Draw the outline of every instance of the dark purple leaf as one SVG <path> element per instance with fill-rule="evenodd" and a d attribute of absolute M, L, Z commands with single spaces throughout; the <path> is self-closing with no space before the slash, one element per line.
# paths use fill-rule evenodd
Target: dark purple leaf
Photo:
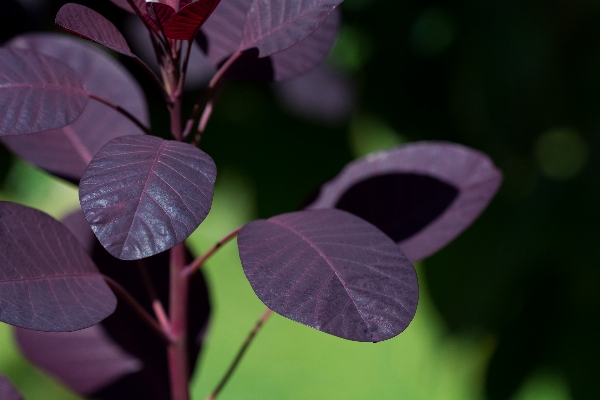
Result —
<path fill-rule="evenodd" d="M 72 3 L 66 4 L 58 11 L 55 22 L 58 26 L 74 34 L 107 47 L 107 48 L 131 57 L 136 57 L 132 53 L 125 39 L 115 26 L 107 19 L 95 11 L 87 7 Z"/>
<path fill-rule="evenodd" d="M 92 261 L 75 237 L 67 228 L 49 216 L 39 211 L 15 203 L 0 202 L 0 256 L 0 320 L 9 324 L 29 329 L 59 332 L 78 330 L 94 325 L 112 313 L 116 306 L 116 299 Z"/>
<path fill-rule="evenodd" d="M 340 23 L 340 12 L 335 10 L 327 18 L 323 24 L 307 38 L 287 49 L 267 57 L 260 56 L 258 49 L 246 50 L 243 56 L 230 67 L 229 78 L 282 81 L 304 74 L 316 67 L 325 57 L 329 52 L 337 36 Z M 243 28 L 252 0 L 223 0 L 202 29 L 207 41 L 205 51 L 212 65 L 217 67 L 227 58 L 240 49 L 240 44 L 243 39 Z"/>
<path fill-rule="evenodd" d="M 328 16 L 342 0 L 308 0 L 304 1 L 292 0 L 253 0 L 246 18 L 241 42 L 239 50 L 246 50 L 255 47 L 259 49 L 259 57 L 265 57 L 296 45 L 309 36 L 325 21 Z"/>
<path fill-rule="evenodd" d="M 0 399 L 5 400 L 23 400 L 23 398 L 18 391 L 7 378 L 0 374 Z"/>
<path fill-rule="evenodd" d="M 247 13 L 253 0 L 221 0 L 212 15 L 202 27 L 202 31 L 206 37 L 207 41 L 207 45 L 204 50 L 211 64 L 216 67 L 223 63 L 226 59 L 238 50 L 243 36 L 243 29 Z"/>
<path fill-rule="evenodd" d="M 3 137 L 2 141 L 14 152 L 27 161 L 52 173 L 74 182 L 78 182 L 92 157 L 107 141 L 119 136 L 141 134 L 141 130 L 128 119 L 117 112 L 98 102 L 90 102 L 80 117 L 73 123 L 62 128 L 39 133 L 34 135 L 15 135 Z M 8 43 L 9 47 L 35 51 L 61 60 L 80 74 L 88 91 L 123 107 L 144 123 L 148 123 L 148 118 L 144 95 L 140 87 L 126 69 L 113 59 L 86 42 L 69 36 L 56 34 L 27 34 L 15 38 Z M 108 78 L 112 84 L 106 84 Z"/>
<path fill-rule="evenodd" d="M 124 375 L 118 380 L 96 391 L 92 397 L 96 399 L 117 400 L 141 399 L 150 400 L 164 400 L 170 398 L 168 366 L 164 344 L 139 318 L 126 304 L 119 303 L 115 312 L 101 323 L 113 339 L 126 351 L 142 361 L 144 369 L 133 374 Z M 64 222 L 85 245 L 93 248 L 93 259 L 103 273 L 117 281 L 130 292 L 149 313 L 153 312 L 151 303 L 140 274 L 140 268 L 145 268 L 158 296 L 168 309 L 169 299 L 169 252 L 163 252 L 146 259 L 137 261 L 125 261 L 114 258 L 100 245 L 80 210 L 66 217 Z M 190 279 L 190 295 L 188 299 L 188 307 L 189 315 L 188 328 L 189 372 L 193 374 L 207 326 L 210 313 L 210 305 L 207 286 L 201 272 L 193 275 Z M 193 256 L 188 252 L 186 261 L 191 262 Z"/>
<path fill-rule="evenodd" d="M 70 124 L 81 115 L 88 101 L 88 94 L 80 77 L 75 71 L 61 61 L 31 51 L 19 50 L 7 48 L 0 48 L 0 64 L 3 68 L 0 72 L 0 108 L 2 112 L 0 116 L 0 136 L 33 133 L 61 127 Z"/>
<path fill-rule="evenodd" d="M 189 4 L 182 8 L 168 21 L 164 27 L 164 33 L 168 38 L 176 40 L 193 40 L 201 26 L 207 19 L 219 3 L 220 0 L 199 0 Z"/>
<path fill-rule="evenodd" d="M 415 262 L 429 256 L 445 246 L 470 225 L 488 205 L 498 189 L 502 179 L 501 173 L 486 155 L 461 145 L 441 142 L 418 142 L 374 154 L 348 164 L 338 176 L 323 186 L 317 199 L 309 208 L 314 209 L 334 207 L 348 211 L 374 224 L 396 241 L 410 260 Z"/>
<path fill-rule="evenodd" d="M 410 262 L 395 243 L 371 224 L 349 213 L 333 209 L 295 212 L 249 223 L 242 228 L 238 238 L 239 253 L 245 273 L 258 297 L 271 309 L 289 318 L 319 330 L 350 340 L 375 342 L 388 339 L 399 334 L 408 326 L 415 314 L 418 300 L 418 286 L 416 273 Z"/>
<path fill-rule="evenodd" d="M 322 65 L 304 75 L 288 81 L 279 83 L 273 87 L 275 92 L 283 107 L 293 114 L 321 123 L 339 124 L 349 120 L 356 106 L 356 92 L 353 84 L 348 77 L 326 65 Z M 277 54 L 282 54 L 294 48 L 288 50 Z"/>
<path fill-rule="evenodd" d="M 123 9 L 131 13 L 137 13 L 132 8 L 127 0 L 111 0 L 111 2 L 112 2 Z M 146 5 L 146 0 L 133 0 L 134 3 L 140 12 L 145 9 Z"/>
<path fill-rule="evenodd" d="M 76 392 L 84 396 L 89 395 L 112 383 L 124 375 L 135 373 L 141 370 L 142 364 L 139 360 L 123 351 L 117 344 L 113 342 L 101 326 L 97 324 L 89 328 L 73 332 L 42 332 L 19 328 L 16 329 L 16 339 L 23 354 L 29 361 L 49 374 L 53 376 Z"/>
<path fill-rule="evenodd" d="M 121 259 L 139 259 L 164 251 L 185 240 L 198 226 L 209 212 L 213 195 L 213 187 L 216 177 L 216 167 L 210 156 L 193 146 L 186 143 L 165 140 L 151 136 L 127 136 L 111 140 L 95 156 L 82 177 L 79 194 L 82 208 L 96 235 L 105 248 L 114 256 Z"/>

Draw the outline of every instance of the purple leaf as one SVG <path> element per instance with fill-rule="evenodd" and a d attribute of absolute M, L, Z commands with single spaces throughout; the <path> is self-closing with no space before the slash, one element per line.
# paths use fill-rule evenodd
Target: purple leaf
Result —
<path fill-rule="evenodd" d="M 295 212 L 249 223 L 242 228 L 238 238 L 239 253 L 245 273 L 258 297 L 271 309 L 289 318 L 319 330 L 350 340 L 375 342 L 388 339 L 399 334 L 408 326 L 415 314 L 418 300 L 417 276 L 412 265 L 395 243 L 371 224 L 349 213 L 333 209 Z"/>
<path fill-rule="evenodd" d="M 2 141 L 14 152 L 27 161 L 54 174 L 78 183 L 93 155 L 107 142 L 115 137 L 143 133 L 128 118 L 98 102 L 90 102 L 80 117 L 73 123 L 64 127 L 32 135 L 15 135 L 3 137 Z M 142 90 L 130 74 L 115 60 L 86 42 L 69 36 L 56 34 L 26 34 L 13 39 L 6 45 L 12 48 L 31 50 L 62 60 L 80 74 L 88 91 L 119 105 L 130 112 L 143 122 L 148 123 L 145 99 Z M 107 86 L 106 81 L 109 76 L 111 84 Z"/>
<path fill-rule="evenodd" d="M 0 64 L 2 68 L 0 79 L 0 136 L 33 133 L 61 127 L 70 124 L 81 115 L 88 101 L 88 94 L 80 77 L 75 71 L 61 61 L 30 51 L 18 50 L 7 48 L 0 48 Z"/>
<path fill-rule="evenodd" d="M 127 352 L 142 361 L 144 369 L 133 374 L 124 375 L 117 381 L 97 390 L 92 397 L 96 399 L 117 400 L 141 399 L 150 400 L 162 400 L 170 398 L 170 390 L 167 359 L 164 344 L 139 318 L 126 304 L 119 303 L 115 312 L 101 323 L 113 340 Z M 92 247 L 93 259 L 103 274 L 107 275 L 120 283 L 149 313 L 153 313 L 151 302 L 145 287 L 141 284 L 140 264 L 143 264 L 158 297 L 168 310 L 169 302 L 169 252 L 164 252 L 139 261 L 125 261 L 114 258 L 101 246 L 88 224 L 82 211 L 78 210 L 65 218 L 64 223 L 87 247 Z M 188 309 L 190 317 L 188 323 L 188 357 L 190 374 L 193 374 L 209 319 L 210 307 L 207 285 L 201 271 L 190 278 L 190 295 L 188 299 Z M 188 251 L 187 262 L 191 262 L 193 258 Z"/>
<path fill-rule="evenodd" d="M 105 46 L 110 49 L 130 57 L 136 57 L 132 53 L 125 39 L 115 26 L 107 19 L 95 11 L 87 7 L 77 4 L 67 3 L 58 11 L 55 22 L 58 26 L 76 35 Z"/>
<path fill-rule="evenodd" d="M 356 106 L 356 92 L 353 84 L 348 77 L 326 65 L 321 65 L 303 76 L 284 82 L 279 83 L 273 87 L 278 99 L 284 107 L 291 113 L 320 123 L 339 124 L 349 120 Z"/>
<path fill-rule="evenodd" d="M 222 0 L 216 8 L 212 15 L 202 27 L 202 31 L 207 39 L 207 47 L 205 51 L 210 62 L 215 68 L 221 64 L 230 56 L 238 50 L 243 36 L 243 29 L 247 13 L 252 3 L 252 0 Z"/>
<path fill-rule="evenodd" d="M 126 136 L 111 140 L 95 156 L 86 170 L 80 184 L 80 202 L 87 219 L 102 245 L 114 256 L 121 259 L 139 259 L 164 251 L 185 240 L 198 226 L 209 212 L 213 195 L 213 187 L 216 177 L 216 167 L 210 156 L 193 146 L 186 143 L 165 140 L 151 136 Z"/>
<path fill-rule="evenodd" d="M 42 212 L 13 203 L 0 202 L 0 241 L 3 245 L 0 250 L 0 320 L 9 324 L 29 329 L 59 332 L 78 330 L 94 325 L 111 314 L 116 306 L 116 299 L 92 261 L 75 237 L 60 223 Z"/>
<path fill-rule="evenodd" d="M 189 41 L 194 39 L 201 26 L 207 19 L 219 3 L 220 0 L 199 0 L 189 4 L 179 10 L 166 24 L 164 28 L 164 33 L 168 38 L 176 40 L 185 40 Z"/>
<path fill-rule="evenodd" d="M 334 207 L 348 211 L 374 224 L 396 241 L 410 260 L 415 262 L 429 256 L 448 244 L 472 223 L 487 206 L 497 191 L 502 179 L 501 173 L 486 155 L 475 150 L 456 144 L 440 142 L 418 142 L 373 154 L 348 164 L 338 176 L 323 186 L 317 199 L 307 208 L 316 209 Z"/>
<path fill-rule="evenodd" d="M 247 15 L 245 22 L 243 34 L 239 50 L 246 50 L 255 47 L 259 49 L 259 57 L 265 57 L 286 49 L 300 42 L 309 36 L 325 21 L 328 16 L 342 0 L 308 0 L 304 1 L 292 0 L 253 0 Z"/>
<path fill-rule="evenodd" d="M 7 400 L 23 400 L 23 398 L 18 391 L 9 380 L 0 374 L 0 399 Z"/>
<path fill-rule="evenodd" d="M 123 375 L 138 372 L 143 367 L 139 360 L 123 351 L 117 344 L 112 341 L 99 323 L 98 325 L 74 332 L 42 332 L 19 328 L 16 329 L 16 339 L 23 354 L 30 362 L 56 378 L 79 394 L 89 395 L 112 383 Z"/>
<path fill-rule="evenodd" d="M 290 47 L 267 58 L 259 58 L 258 49 L 246 50 L 244 55 L 231 66 L 229 76 L 234 78 L 256 80 L 271 80 L 280 81 L 304 74 L 317 66 L 329 52 L 337 36 L 341 17 L 339 11 L 334 10 L 320 27 L 301 42 Z M 227 58 L 240 49 L 244 33 L 243 29 L 252 0 L 223 0 L 202 29 L 207 41 L 205 51 L 212 65 L 216 68 Z"/>

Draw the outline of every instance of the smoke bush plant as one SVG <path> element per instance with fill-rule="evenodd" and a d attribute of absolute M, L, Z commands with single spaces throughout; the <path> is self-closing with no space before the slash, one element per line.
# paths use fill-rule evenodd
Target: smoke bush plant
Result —
<path fill-rule="evenodd" d="M 417 309 L 418 285 L 413 263 L 439 250 L 466 228 L 483 211 L 499 187 L 501 175 L 485 155 L 457 144 L 434 142 L 413 143 L 352 162 L 322 188 L 306 209 L 248 223 L 227 235 L 206 253 L 194 259 L 183 243 L 210 212 L 217 169 L 210 156 L 198 148 L 219 93 L 227 79 L 284 80 L 300 75 L 319 65 L 334 43 L 339 25 L 338 0 L 157 0 L 110 0 L 140 17 L 150 36 L 161 72 L 157 75 L 132 53 L 123 36 L 112 23 L 88 7 L 66 3 L 55 18 L 57 26 L 133 59 L 150 75 L 163 95 L 170 116 L 171 140 L 156 137 L 148 124 L 145 100 L 135 80 L 117 62 L 79 39 L 52 33 L 18 36 L 0 48 L 0 137 L 7 147 L 32 164 L 79 185 L 81 209 L 59 222 L 39 211 L 15 203 L 0 202 L 0 320 L 16 326 L 18 342 L 28 358 L 80 394 L 98 399 L 189 399 L 188 388 L 210 311 L 206 285 L 198 269 L 224 244 L 237 236 L 241 265 L 255 293 L 268 307 L 210 398 L 216 398 L 256 333 L 273 311 L 308 326 L 348 340 L 377 342 L 397 336 L 409 325 Z M 192 42 L 198 42 L 217 71 L 186 120 L 182 114 L 182 97 Z M 17 399 L 20 395 L 0 376 L 2 399 Z"/>

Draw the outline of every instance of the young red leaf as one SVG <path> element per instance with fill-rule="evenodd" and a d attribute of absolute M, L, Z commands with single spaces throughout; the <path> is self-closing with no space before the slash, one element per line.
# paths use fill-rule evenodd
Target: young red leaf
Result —
<path fill-rule="evenodd" d="M 29 361 L 79 394 L 87 396 L 108 385 L 125 375 L 137 372 L 142 369 L 142 364 L 139 360 L 123 351 L 117 344 L 113 342 L 101 326 L 97 324 L 89 328 L 73 332 L 43 332 L 20 328 L 16 328 L 16 339 L 23 354 Z"/>
<path fill-rule="evenodd" d="M 131 399 L 160 400 L 169 399 L 170 389 L 167 354 L 164 350 L 164 342 L 133 312 L 129 306 L 121 302 L 113 314 L 100 323 L 110 336 L 122 349 L 138 358 L 143 364 L 143 368 L 135 373 L 124 375 L 118 380 L 98 389 L 90 397 L 101 400 L 127 400 Z M 139 303 L 148 313 L 153 313 L 152 305 L 146 287 L 141 283 L 140 264 L 144 268 L 156 294 L 167 310 L 169 306 L 169 265 L 170 259 L 168 251 L 160 253 L 143 260 L 129 261 L 120 260 L 110 255 L 97 240 L 82 211 L 78 210 L 65 218 L 63 222 L 81 240 L 84 247 L 91 247 L 92 258 L 102 273 L 119 282 Z M 190 316 L 187 324 L 188 356 L 190 375 L 193 375 L 208 323 L 210 312 L 210 304 L 207 285 L 202 273 L 199 271 L 189 279 L 188 311 Z M 193 258 L 188 251 L 186 263 L 192 262 Z"/>
<path fill-rule="evenodd" d="M 376 342 L 396 336 L 408 326 L 415 314 L 418 300 L 418 286 L 416 273 L 412 265 L 395 243 L 371 224 L 349 213 L 333 209 L 295 212 L 249 223 L 242 228 L 238 238 L 239 253 L 245 273 L 258 297 L 271 309 L 291 319 L 327 333 L 351 340 Z"/>
<path fill-rule="evenodd" d="M 30 135 L 14 135 L 2 137 L 2 141 L 14 152 L 27 161 L 54 174 L 77 183 L 94 154 L 107 142 L 115 137 L 143 133 L 129 119 L 102 104 L 93 101 L 88 104 L 83 113 L 75 122 L 64 127 Z M 93 45 L 71 36 L 55 34 L 26 34 L 13 39 L 6 45 L 12 48 L 30 50 L 59 59 L 74 69 L 81 77 L 88 91 L 119 105 L 147 124 L 148 120 L 145 98 L 141 89 L 137 83 L 124 67 L 103 52 L 98 51 Z M 108 76 L 112 84 L 105 84 Z"/>
<path fill-rule="evenodd" d="M 299 2 L 295 0 L 253 0 L 247 15 L 244 27 L 243 35 L 239 50 L 245 50 L 256 47 L 259 51 L 259 57 L 265 57 L 284 50 L 297 44 L 312 34 L 325 20 L 328 16 L 342 0 L 310 0 Z"/>
<path fill-rule="evenodd" d="M 170 6 L 166 4 L 155 2 L 148 2 L 145 7 L 146 11 L 146 19 L 149 24 L 157 33 L 163 31 L 165 25 L 175 14 L 175 10 Z"/>
<path fill-rule="evenodd" d="M 116 306 L 116 299 L 92 261 L 73 234 L 60 223 L 42 212 L 14 203 L 0 202 L 0 256 L 0 320 L 9 324 L 29 329 L 60 332 L 78 330 L 94 325 L 111 314 Z"/>
<path fill-rule="evenodd" d="M 185 40 L 190 41 L 194 39 L 198 31 L 202 25 L 207 19 L 219 3 L 220 0 L 199 0 L 189 4 L 179 10 L 164 26 L 164 33 L 168 38 L 176 40 Z"/>
<path fill-rule="evenodd" d="M 23 398 L 18 391 L 7 378 L 0 374 L 0 399 L 7 400 L 23 400 Z"/>
<path fill-rule="evenodd" d="M 61 61 L 31 51 L 19 50 L 7 48 L 0 48 L 0 64 L 3 68 L 0 72 L 0 108 L 2 112 L 0 116 L 0 136 L 33 133 L 62 127 L 71 123 L 81 115 L 88 101 L 88 95 L 81 78 L 75 71 Z"/>
<path fill-rule="evenodd" d="M 415 262 L 429 256 L 448 244 L 472 223 L 487 206 L 499 188 L 502 178 L 501 173 L 486 155 L 475 150 L 457 144 L 438 142 L 418 142 L 374 154 L 348 164 L 338 176 L 323 186 L 317 200 L 308 208 L 315 209 L 333 207 L 348 211 L 374 224 L 396 241 L 410 260 Z"/>
<path fill-rule="evenodd" d="M 151 136 L 126 136 L 111 140 L 95 155 L 81 179 L 79 195 L 82 208 L 96 235 L 104 247 L 114 256 L 121 259 L 139 259 L 164 251 L 185 240 L 205 218 L 211 207 L 214 183 L 216 178 L 216 167 L 211 157 L 197 148 L 186 143 L 165 140 Z"/>
<path fill-rule="evenodd" d="M 87 7 L 73 3 L 69 3 L 61 7 L 57 14 L 55 22 L 58 26 L 74 34 L 107 47 L 112 50 L 131 57 L 135 57 L 131 51 L 124 37 L 110 21 L 95 11 Z"/>

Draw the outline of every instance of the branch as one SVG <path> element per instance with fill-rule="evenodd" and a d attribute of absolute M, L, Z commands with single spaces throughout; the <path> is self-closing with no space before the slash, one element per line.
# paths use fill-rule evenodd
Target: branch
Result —
<path fill-rule="evenodd" d="M 90 93 L 90 98 L 99 102 L 119 112 L 130 120 L 143 131 L 147 134 L 151 135 L 153 134 L 149 127 L 143 124 L 142 122 L 129 112 L 120 106 L 113 103 L 108 100 L 98 96 Z"/>
<path fill-rule="evenodd" d="M 272 315 L 273 311 L 267 308 L 252 330 L 249 334 L 241 348 L 239 350 L 228 370 L 212 393 L 205 400 L 212 400 L 216 399 L 216 398 L 230 378 L 256 335 L 257 335 L 261 328 L 271 315 Z"/>
<path fill-rule="evenodd" d="M 102 275 L 106 282 L 117 295 L 122 298 L 143 321 L 147 324 L 168 344 L 172 342 L 170 335 L 162 329 L 162 328 L 136 300 L 132 295 L 117 282 L 108 276 Z"/>
<path fill-rule="evenodd" d="M 204 262 L 209 258 L 218 250 L 224 245 L 239 234 L 241 227 L 231 232 L 221 239 L 212 247 L 206 252 L 197 258 L 191 263 L 183 269 L 182 274 L 184 277 L 188 277 L 193 274 L 196 270 L 200 269 Z"/>

